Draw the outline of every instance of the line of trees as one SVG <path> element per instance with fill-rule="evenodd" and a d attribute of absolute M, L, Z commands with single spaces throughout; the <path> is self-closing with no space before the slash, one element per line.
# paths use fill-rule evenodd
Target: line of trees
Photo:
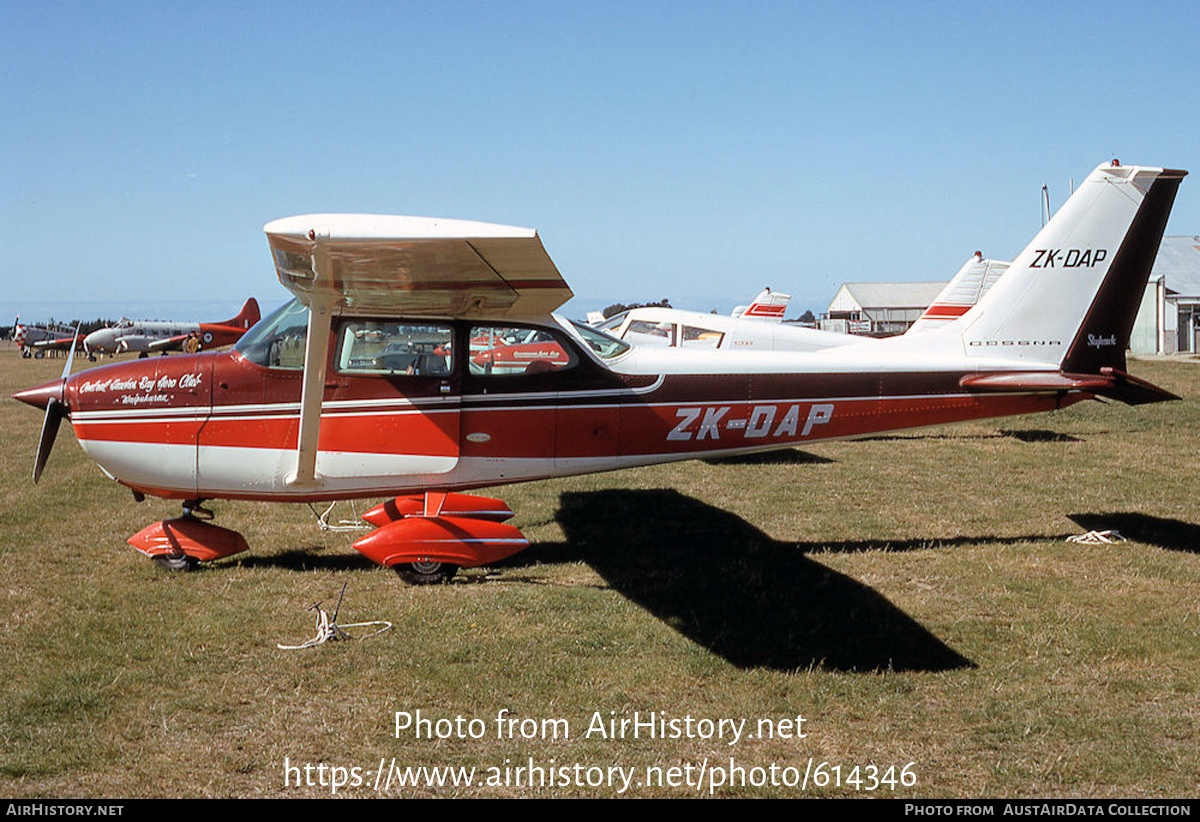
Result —
<path fill-rule="evenodd" d="M 606 320 L 607 319 L 620 313 L 637 308 L 646 307 L 653 307 L 672 308 L 667 297 L 659 301 L 655 302 L 634 303 L 630 304 L 616 303 L 605 307 L 602 312 Z"/>
<path fill-rule="evenodd" d="M 113 319 L 99 318 L 87 321 L 81 321 L 74 319 L 68 322 L 58 321 L 52 317 L 45 321 L 31 322 L 22 322 L 21 325 L 35 326 L 60 331 L 66 336 L 74 332 L 78 323 L 81 333 L 86 334 L 101 328 L 115 326 L 118 321 Z M 10 340 L 14 338 L 15 328 L 16 323 L 0 327 L 0 340 Z"/>

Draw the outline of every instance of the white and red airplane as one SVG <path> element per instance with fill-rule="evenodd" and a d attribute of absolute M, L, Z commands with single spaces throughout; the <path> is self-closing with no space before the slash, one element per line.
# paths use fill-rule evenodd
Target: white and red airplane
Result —
<path fill-rule="evenodd" d="M 811 351 L 863 342 L 863 336 L 782 323 L 789 296 L 768 289 L 762 291 L 749 308 L 739 307 L 729 316 L 660 307 L 642 307 L 631 309 L 595 323 L 596 327 L 618 338 L 635 345 L 677 348 L 701 348 L 721 350 L 764 350 Z M 1008 267 L 1008 263 L 983 258 L 981 252 L 975 252 L 906 333 L 919 333 L 960 317 L 983 296 Z"/>
<path fill-rule="evenodd" d="M 184 500 L 185 516 L 152 525 L 129 541 L 168 566 L 184 567 L 246 549 L 240 534 L 200 519 L 202 501 L 217 498 L 299 501 L 395 496 L 365 516 L 377 528 L 355 543 L 356 550 L 418 582 L 446 579 L 459 566 L 485 565 L 529 546 L 502 502 L 465 492 L 487 486 L 694 458 L 762 451 L 816 441 L 958 421 L 1053 410 L 1096 396 L 1137 404 L 1178 398 L 1125 372 L 1131 325 L 1184 171 L 1117 165 L 1097 167 L 980 301 L 952 322 L 918 333 L 807 352 L 674 350 L 634 346 L 551 314 L 571 293 L 532 229 L 426 218 L 325 214 L 280 219 L 265 226 L 279 280 L 297 296 L 248 332 L 232 351 L 123 362 L 64 377 L 14 396 L 46 411 L 33 477 L 40 475 L 61 418 L 70 418 L 78 441 L 104 472 L 134 492 Z M 487 340 L 512 341 L 533 331 L 566 354 L 534 359 L 523 368 L 487 369 Z"/>
<path fill-rule="evenodd" d="M 95 330 L 84 338 L 84 348 L 89 354 L 139 352 L 144 356 L 152 352 L 193 349 L 188 353 L 233 344 L 261 318 L 257 300 L 252 297 L 246 301 L 238 315 L 226 321 L 214 323 L 178 321 L 121 320 L 118 325 Z"/>
<path fill-rule="evenodd" d="M 722 350 L 744 350 L 748 349 L 806 351 L 861 342 L 861 337 L 782 323 L 789 295 L 767 289 L 759 294 L 751 305 L 736 307 L 730 316 L 654 306 L 633 308 L 601 321 L 594 326 L 617 338 L 638 346 Z"/>

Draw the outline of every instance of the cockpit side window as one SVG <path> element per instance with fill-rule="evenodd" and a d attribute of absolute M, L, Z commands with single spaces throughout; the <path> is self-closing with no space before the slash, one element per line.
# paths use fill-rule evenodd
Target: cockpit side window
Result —
<path fill-rule="evenodd" d="M 340 373 L 366 375 L 449 376 L 453 370 L 452 338 L 454 329 L 448 324 L 423 322 L 351 320 L 341 326 L 336 353 L 335 366 Z"/>
<path fill-rule="evenodd" d="M 658 322 L 643 320 L 633 320 L 629 324 L 624 337 L 644 345 L 675 346 L 675 326 L 667 322 Z"/>

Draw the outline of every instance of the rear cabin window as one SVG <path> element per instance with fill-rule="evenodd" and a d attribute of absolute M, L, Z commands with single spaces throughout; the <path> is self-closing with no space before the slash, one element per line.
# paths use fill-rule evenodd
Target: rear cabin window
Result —
<path fill-rule="evenodd" d="M 554 372 L 572 367 L 576 361 L 572 349 L 555 334 L 545 329 L 482 325 L 471 327 L 469 337 L 469 369 L 471 374 L 483 376 L 511 376 Z"/>
<path fill-rule="evenodd" d="M 718 349 L 723 339 L 723 333 L 707 329 L 684 325 L 681 329 L 681 343 L 682 347 Z"/>

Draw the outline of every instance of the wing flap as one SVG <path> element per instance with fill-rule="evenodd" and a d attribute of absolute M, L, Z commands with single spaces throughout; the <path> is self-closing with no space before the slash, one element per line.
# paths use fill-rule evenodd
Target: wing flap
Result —
<path fill-rule="evenodd" d="M 573 295 L 533 229 L 463 221 L 397 216 L 333 214 L 300 216 L 275 221 L 265 226 L 280 281 L 304 303 L 329 300 L 335 308 L 406 314 L 491 317 L 540 316 L 551 312 Z"/>

